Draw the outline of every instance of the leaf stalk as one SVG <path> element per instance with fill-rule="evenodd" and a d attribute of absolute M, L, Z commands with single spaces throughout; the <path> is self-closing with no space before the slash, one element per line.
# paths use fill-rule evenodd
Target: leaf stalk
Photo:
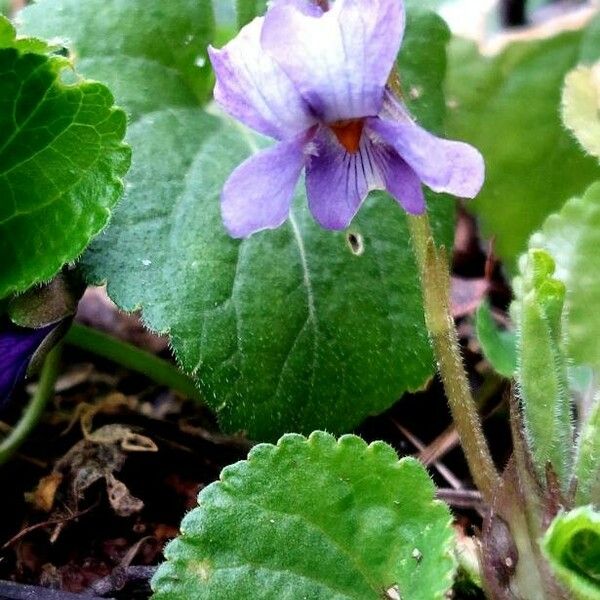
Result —
<path fill-rule="evenodd" d="M 438 370 L 445 390 L 452 415 L 471 474 L 484 499 L 490 504 L 500 483 L 499 475 L 494 465 L 488 445 L 483 432 L 482 423 L 472 395 L 464 367 L 457 333 L 451 311 L 450 290 L 450 274 L 448 266 L 448 258 L 444 249 L 435 246 L 428 217 L 425 213 L 421 216 L 408 216 L 409 225 L 414 249 L 420 271 L 426 321 L 437 362 Z"/>
<path fill-rule="evenodd" d="M 66 343 L 111 361 L 145 376 L 157 384 L 171 388 L 185 397 L 201 402 L 202 400 L 200 393 L 193 379 L 171 363 L 133 345 L 122 341 L 95 329 L 79 324 L 75 322 L 65 337 Z"/>
<path fill-rule="evenodd" d="M 0 444 L 0 465 L 5 464 L 11 458 L 37 425 L 49 400 L 53 396 L 56 380 L 58 376 L 63 344 L 59 344 L 49 352 L 44 361 L 37 387 L 20 420 L 10 433 Z"/>

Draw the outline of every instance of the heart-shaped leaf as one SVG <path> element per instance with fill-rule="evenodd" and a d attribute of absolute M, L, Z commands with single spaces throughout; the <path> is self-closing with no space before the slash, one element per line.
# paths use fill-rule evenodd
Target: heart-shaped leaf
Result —
<path fill-rule="evenodd" d="M 131 174 L 127 201 L 120 205 L 110 230 L 88 253 L 82 262 L 91 281 L 109 280 L 109 295 L 125 310 L 134 310 L 141 302 L 145 321 L 155 330 L 170 332 L 174 348 L 185 369 L 196 374 L 208 402 L 217 410 L 223 426 L 230 430 L 245 429 L 255 439 L 274 438 L 284 430 L 306 431 L 317 426 L 340 432 L 353 427 L 367 415 L 384 410 L 407 389 L 419 388 L 432 373 L 432 358 L 422 314 L 420 289 L 404 215 L 383 193 L 371 198 L 347 234 L 321 231 L 308 212 L 304 192 L 299 192 L 289 222 L 278 230 L 260 233 L 240 242 L 231 239 L 222 228 L 219 201 L 222 185 L 231 170 L 264 142 L 231 121 L 183 110 L 150 115 L 131 128 L 129 142 L 138 149 Z"/>
<path fill-rule="evenodd" d="M 299 190 L 289 222 L 278 230 L 259 233 L 242 242 L 229 239 L 222 225 L 219 205 L 222 186 L 233 169 L 266 141 L 225 117 L 210 116 L 195 106 L 143 96 L 128 104 L 136 119 L 127 136 L 135 154 L 127 192 L 107 232 L 84 258 L 83 265 L 90 282 L 108 281 L 109 295 L 126 311 L 141 307 L 145 322 L 154 330 L 170 333 L 175 353 L 185 369 L 196 374 L 207 401 L 217 411 L 222 425 L 229 430 L 245 429 L 254 439 L 275 439 L 284 431 L 308 432 L 319 427 L 342 433 L 352 428 L 368 415 L 385 410 L 407 390 L 420 389 L 433 374 L 433 361 L 423 317 L 420 287 L 405 216 L 395 203 L 383 194 L 373 194 L 347 233 L 333 233 L 319 229 L 307 212 L 305 192 Z M 420 10 L 409 14 L 406 37 L 399 61 L 401 80 L 411 99 L 411 109 L 424 125 L 440 129 L 445 107 L 442 90 L 448 29 L 437 15 Z M 122 2 L 43 0 L 23 14 L 27 30 L 67 32 L 84 67 L 101 60 L 113 31 L 97 19 L 96 11 L 113 12 Z M 187 35 L 199 27 L 196 0 L 179 0 L 173 12 L 163 2 L 157 10 L 163 31 L 179 30 Z M 439 241 L 451 243 L 454 205 L 447 199 L 434 197 L 429 204 Z M 176 56 L 185 35 L 161 36 L 151 51 L 156 55 Z M 174 74 L 184 82 L 177 62 L 172 64 L 167 76 L 157 71 L 142 71 L 137 80 L 159 76 L 151 85 L 167 90 Z M 127 79 L 128 70 L 119 71 L 120 54 L 111 61 L 117 70 L 112 76 Z M 152 100 L 154 111 L 140 117 L 140 109 Z M 77 13 L 61 19 L 67 4 Z M 121 28 L 139 28 L 139 24 L 125 23 Z"/>
<path fill-rule="evenodd" d="M 0 274 L 0 298 L 23 291 L 35 284 L 52 278 L 64 264 L 77 258 L 92 239 L 108 222 L 111 211 L 124 189 L 121 179 L 129 167 L 130 151 L 122 142 L 126 124 L 125 113 L 114 108 L 111 92 L 103 84 L 82 80 L 66 84 L 62 79 L 71 64 L 65 57 L 51 54 L 44 43 L 34 39 L 16 39 L 14 30 L 8 21 L 0 16 L 0 254 L 3 264 Z"/>
<path fill-rule="evenodd" d="M 442 598 L 452 584 L 454 565 L 451 548 L 453 537 L 450 514 L 446 506 L 434 499 L 434 487 L 425 470 L 416 460 L 408 458 L 400 460 L 390 446 L 379 441 L 369 446 L 356 436 L 344 436 L 338 441 L 328 434 L 316 431 L 307 439 L 298 435 L 285 435 L 277 445 L 261 444 L 252 450 L 247 460 L 226 468 L 221 475 L 221 480 L 200 492 L 199 506 L 183 519 L 181 536 L 169 544 L 165 552 L 167 562 L 160 567 L 153 580 L 154 600 L 223 600 L 234 598 L 240 600 L 310 598 L 314 600 L 376 600 L 399 597 L 414 600 L 432 600 Z"/>

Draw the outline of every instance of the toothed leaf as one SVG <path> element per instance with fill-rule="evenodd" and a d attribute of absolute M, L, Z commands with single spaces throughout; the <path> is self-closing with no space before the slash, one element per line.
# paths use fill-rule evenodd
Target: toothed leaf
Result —
<path fill-rule="evenodd" d="M 254 447 L 247 460 L 224 469 L 220 481 L 203 490 L 199 497 L 199 506 L 183 519 L 181 536 L 169 544 L 165 552 L 166 560 L 153 579 L 154 600 L 226 600 L 234 597 L 239 600 L 295 599 L 330 600 L 381 600 L 392 588 L 400 597 L 415 600 L 434 600 L 443 597 L 451 585 L 454 569 L 451 547 L 453 537 L 450 514 L 446 506 L 434 499 L 434 487 L 425 470 L 415 459 L 400 459 L 392 448 L 380 441 L 369 446 L 356 436 L 343 436 L 339 441 L 325 433 L 315 432 L 308 439 L 294 434 L 284 436 L 276 446 L 264 444 Z"/>

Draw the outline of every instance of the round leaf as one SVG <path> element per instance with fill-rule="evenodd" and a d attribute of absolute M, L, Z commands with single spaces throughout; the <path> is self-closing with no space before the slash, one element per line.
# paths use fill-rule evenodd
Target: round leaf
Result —
<path fill-rule="evenodd" d="M 122 142 L 126 124 L 125 114 L 113 107 L 113 98 L 109 90 L 100 83 L 83 80 L 69 85 L 60 79 L 71 64 L 63 57 L 44 53 L 45 45 L 36 41 L 15 40 L 14 31 L 5 20 L 0 23 L 0 196 L 0 254 L 3 264 L 0 274 L 0 298 L 23 291 L 36 283 L 52 278 L 66 262 L 76 259 L 92 239 L 108 222 L 111 210 L 122 193 L 122 178 L 129 166 L 130 151 Z"/>
<path fill-rule="evenodd" d="M 220 481 L 201 491 L 198 507 L 186 516 L 182 524 L 182 535 L 168 546 L 165 552 L 168 562 L 162 565 L 153 580 L 154 600 L 221 599 L 257 600 L 310 598 L 314 600 L 379 600 L 386 597 L 400 597 L 415 600 L 441 599 L 452 584 L 454 565 L 451 551 L 452 533 L 450 512 L 441 502 L 434 500 L 434 488 L 424 468 L 414 459 L 399 460 L 393 449 L 380 441 L 368 446 L 357 436 L 344 436 L 338 441 L 326 433 L 315 432 L 307 439 L 297 435 L 285 435 L 276 446 L 262 444 L 252 450 L 247 460 L 224 469 Z"/>

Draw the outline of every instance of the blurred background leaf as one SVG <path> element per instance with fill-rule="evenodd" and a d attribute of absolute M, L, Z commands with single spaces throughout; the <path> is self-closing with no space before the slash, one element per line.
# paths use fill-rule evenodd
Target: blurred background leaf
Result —
<path fill-rule="evenodd" d="M 483 57 L 473 43 L 455 39 L 450 47 L 447 93 L 449 105 L 447 130 L 450 137 L 466 140 L 480 149 L 484 156 L 487 168 L 486 182 L 480 195 L 465 207 L 480 218 L 484 234 L 496 239 L 495 249 L 509 270 L 514 272 L 517 257 L 525 250 L 529 236 L 540 227 L 547 216 L 561 207 L 570 196 L 583 193 L 587 186 L 600 176 L 600 169 L 595 159 L 585 155 L 570 133 L 564 129 L 560 117 L 561 91 L 565 75 L 581 61 L 597 59 L 600 54 L 599 20 L 594 20 L 584 30 L 564 32 L 548 39 L 514 42 L 497 56 Z"/>

